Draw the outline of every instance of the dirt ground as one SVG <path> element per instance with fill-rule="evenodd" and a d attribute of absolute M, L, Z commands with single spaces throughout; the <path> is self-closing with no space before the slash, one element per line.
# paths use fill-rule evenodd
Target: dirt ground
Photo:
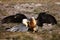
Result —
<path fill-rule="evenodd" d="M 33 16 L 36 18 L 38 16 L 39 12 L 47 12 L 49 14 L 53 15 L 56 19 L 58 23 L 57 25 L 53 25 L 52 31 L 48 30 L 42 30 L 42 28 L 39 29 L 39 32 L 35 33 L 29 32 L 7 32 L 6 33 L 5 28 L 10 27 L 12 27 L 20 24 L 16 23 L 2 24 L 0 23 L 0 40 L 60 40 L 60 0 L 35 0 L 37 1 L 33 0 L 23 0 L 25 1 L 21 0 L 16 1 L 18 0 L 8 0 L 10 1 L 6 0 L 0 0 L 0 22 L 1 22 L 2 19 L 7 16 L 11 15 L 15 15 L 16 13 L 20 13 L 25 14 L 29 19 L 32 15 Z M 12 26 L 12 24 L 13 24 L 13 25 Z"/>

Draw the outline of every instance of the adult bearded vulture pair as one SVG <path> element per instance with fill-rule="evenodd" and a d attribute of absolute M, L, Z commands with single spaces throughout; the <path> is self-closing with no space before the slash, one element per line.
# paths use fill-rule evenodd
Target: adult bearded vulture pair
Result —
<path fill-rule="evenodd" d="M 2 18 L 2 23 L 10 23 L 8 22 L 15 23 L 21 23 L 25 26 L 22 26 L 25 27 L 26 27 L 27 30 L 25 31 L 30 30 L 34 31 L 34 32 L 38 30 L 38 26 L 41 26 L 42 27 L 44 23 L 50 24 L 54 25 L 57 24 L 57 21 L 54 16 L 51 15 L 46 13 L 47 12 L 42 12 L 40 13 L 39 13 L 37 18 L 32 17 L 29 19 L 23 14 L 17 13 L 19 14 L 9 16 L 4 18 L 3 20 Z M 20 28 L 22 29 L 18 31 L 24 30 L 23 31 L 26 29 L 22 28 L 22 27 L 21 25 L 20 27 L 19 27 L 15 30 L 16 27 L 11 28 L 10 31 L 12 30 L 13 32 L 13 30 L 16 31 Z M 28 26 L 28 30 L 27 28 Z"/>

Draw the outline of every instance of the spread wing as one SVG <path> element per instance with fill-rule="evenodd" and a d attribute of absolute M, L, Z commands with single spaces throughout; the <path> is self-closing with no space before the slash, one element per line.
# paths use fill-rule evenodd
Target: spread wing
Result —
<path fill-rule="evenodd" d="M 37 19 L 36 17 L 38 27 L 39 26 L 43 26 L 43 23 L 52 24 L 52 25 L 57 24 L 57 21 L 54 16 L 51 15 L 45 12 L 41 12 L 40 14 L 39 12 Z"/>
<path fill-rule="evenodd" d="M 23 18 L 24 19 L 28 19 L 27 18 L 24 14 L 18 13 L 15 15 L 11 15 L 6 17 L 2 19 L 1 23 L 22 23 Z"/>

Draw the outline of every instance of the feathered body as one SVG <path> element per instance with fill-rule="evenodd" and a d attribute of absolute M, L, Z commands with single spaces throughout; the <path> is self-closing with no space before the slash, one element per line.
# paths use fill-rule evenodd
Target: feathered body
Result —
<path fill-rule="evenodd" d="M 34 17 L 33 16 L 30 20 L 29 25 L 29 30 L 34 31 L 34 32 L 37 31 L 36 21 Z"/>

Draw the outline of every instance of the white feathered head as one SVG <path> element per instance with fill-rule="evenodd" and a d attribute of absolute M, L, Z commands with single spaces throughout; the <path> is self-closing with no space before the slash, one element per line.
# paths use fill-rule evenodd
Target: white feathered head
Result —
<path fill-rule="evenodd" d="M 28 19 L 23 19 L 22 22 L 25 26 L 26 24 L 26 28 L 28 25 L 28 21 L 29 23 Z"/>

